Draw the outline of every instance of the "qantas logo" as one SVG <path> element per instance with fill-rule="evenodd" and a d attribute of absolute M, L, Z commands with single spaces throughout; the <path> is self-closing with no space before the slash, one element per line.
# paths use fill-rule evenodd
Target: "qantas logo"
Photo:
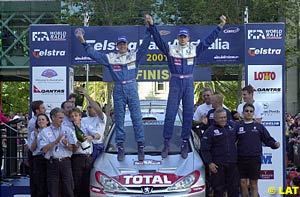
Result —
<path fill-rule="evenodd" d="M 64 94 L 65 90 L 63 89 L 40 89 L 34 85 L 33 88 L 33 93 L 49 94 Z"/>

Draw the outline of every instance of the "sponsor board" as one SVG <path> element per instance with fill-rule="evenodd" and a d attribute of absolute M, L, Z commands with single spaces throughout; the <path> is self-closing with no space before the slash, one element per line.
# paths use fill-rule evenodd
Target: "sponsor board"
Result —
<path fill-rule="evenodd" d="M 222 30 L 219 36 L 207 49 L 205 53 L 200 53 L 199 58 L 197 58 L 198 63 L 211 63 L 216 62 L 220 63 L 225 62 L 237 63 L 242 62 L 244 58 L 244 54 L 242 49 L 244 45 L 244 41 L 242 36 L 244 33 L 244 28 L 241 26 L 226 26 L 225 30 Z M 124 32 L 123 34 L 127 35 L 128 43 L 128 50 L 136 50 L 142 44 L 145 30 L 145 27 L 133 26 L 117 26 L 115 27 L 83 27 L 83 29 L 87 38 L 86 42 L 92 46 L 96 50 L 100 52 L 107 53 L 116 51 L 116 37 L 111 35 L 119 35 L 119 32 Z M 72 38 L 72 51 L 71 64 L 81 64 L 83 63 L 96 64 L 96 62 L 87 57 L 82 46 L 74 36 Z M 191 36 L 190 44 L 197 46 L 216 26 L 187 26 Z M 157 29 L 167 45 L 177 45 L 178 43 L 177 37 L 178 27 L 162 26 L 158 26 Z M 148 47 L 146 57 L 142 56 L 141 64 L 161 64 L 163 65 L 167 63 L 166 57 L 159 61 L 152 59 L 149 60 L 149 56 L 157 55 L 161 54 L 161 52 L 156 45 L 154 41 L 151 41 Z M 79 28 L 73 26 L 72 30 L 75 35 Z M 104 33 L 101 34 L 97 33 L 100 31 Z"/>
<path fill-rule="evenodd" d="M 35 66 L 50 65 L 70 65 L 70 55 L 71 53 L 70 48 L 71 44 L 70 42 L 71 38 L 70 31 L 70 25 L 40 25 L 34 24 L 30 26 L 30 65 Z"/>
<path fill-rule="evenodd" d="M 284 39 L 285 33 L 285 26 L 283 23 L 277 24 L 246 24 L 245 27 L 245 46 L 246 84 L 250 84 L 255 88 L 254 97 L 255 102 L 259 102 L 263 105 L 264 117 L 263 115 L 262 123 L 266 128 L 274 139 L 282 144 L 284 144 L 285 139 L 283 134 L 284 130 L 283 114 L 284 112 L 284 96 L 285 48 L 285 43 Z M 269 196 L 268 191 L 268 187 L 272 185 L 276 188 L 283 185 L 285 180 L 284 157 L 285 151 L 282 145 L 279 149 L 273 150 L 268 147 L 263 147 L 263 154 L 261 159 L 262 163 L 262 169 L 260 172 L 260 178 L 258 181 L 260 196 Z"/>
<path fill-rule="evenodd" d="M 43 100 L 46 108 L 47 115 L 52 109 L 56 107 L 60 107 L 61 102 L 65 101 L 67 97 L 67 80 L 68 80 L 66 71 L 66 67 L 53 66 L 49 67 L 45 66 L 32 66 L 31 89 L 31 100 Z"/>

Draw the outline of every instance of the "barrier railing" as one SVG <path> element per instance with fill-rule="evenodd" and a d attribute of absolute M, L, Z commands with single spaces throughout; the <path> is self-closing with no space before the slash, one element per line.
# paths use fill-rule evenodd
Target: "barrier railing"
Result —
<path fill-rule="evenodd" d="M 3 123 L 0 128 L 1 132 L 0 141 L 0 153 L 1 159 L 0 163 L 1 169 L 1 178 L 10 178 L 18 176 L 23 176 L 27 175 L 29 171 L 28 168 L 29 164 L 28 163 L 28 158 L 27 151 L 28 153 L 27 142 L 27 129 L 23 126 L 21 121 L 17 120 L 14 120 L 7 124 Z"/>

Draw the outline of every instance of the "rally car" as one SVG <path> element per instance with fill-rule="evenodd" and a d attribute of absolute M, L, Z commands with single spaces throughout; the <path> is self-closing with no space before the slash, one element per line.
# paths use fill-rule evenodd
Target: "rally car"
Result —
<path fill-rule="evenodd" d="M 180 153 L 182 120 L 181 111 L 179 109 L 174 125 L 173 136 L 171 140 L 169 156 L 163 160 L 161 156 L 161 151 L 163 147 L 163 128 L 166 105 L 166 101 L 150 101 L 148 102 L 141 102 L 142 113 L 143 117 L 143 124 L 145 132 L 145 157 L 144 161 L 138 161 L 137 152 L 137 143 L 135 142 L 134 133 L 129 112 L 126 115 L 125 122 L 126 140 L 124 144 L 126 154 L 124 161 L 119 162 L 117 159 L 117 148 L 114 140 L 115 138 L 114 128 L 112 127 L 105 145 L 105 151 L 97 158 L 91 171 L 90 190 L 90 196 L 95 197 L 106 197 L 110 196 L 127 197 L 140 197 L 146 195 L 150 197 L 183 196 L 196 197 L 205 196 L 205 175 L 204 166 L 198 152 L 200 145 L 197 135 L 192 132 L 192 136 L 189 141 L 190 151 L 186 159 L 182 158 Z"/>

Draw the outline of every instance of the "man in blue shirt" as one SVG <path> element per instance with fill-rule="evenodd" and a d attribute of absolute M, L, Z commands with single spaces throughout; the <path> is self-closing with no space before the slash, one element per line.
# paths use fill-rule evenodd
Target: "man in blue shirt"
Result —
<path fill-rule="evenodd" d="M 223 197 L 225 192 L 227 192 L 227 196 L 232 197 L 239 197 L 239 190 L 238 192 L 239 184 L 237 162 L 237 149 L 235 144 L 236 138 L 237 129 L 236 125 L 232 122 L 227 121 L 227 115 L 225 110 L 221 108 L 217 108 L 214 113 L 214 118 L 215 122 L 205 131 L 201 140 L 201 154 L 204 162 L 208 168 L 210 173 L 209 180 L 210 183 L 214 192 L 214 197 Z"/>
<path fill-rule="evenodd" d="M 118 148 L 118 161 L 123 161 L 125 156 L 125 152 L 123 144 L 126 135 L 124 129 L 125 109 L 127 104 L 129 108 L 135 134 L 135 139 L 138 145 L 138 160 L 144 160 L 144 130 L 142 124 L 142 117 L 140 107 L 136 78 L 141 58 L 145 55 L 151 40 L 151 36 L 148 28 L 147 27 L 143 42 L 137 50 L 131 51 L 128 50 L 128 39 L 124 36 L 119 36 L 116 44 L 118 51 L 117 53 L 104 54 L 95 50 L 93 47 L 86 43 L 81 31 L 78 31 L 77 37 L 84 47 L 89 57 L 93 58 L 95 60 L 100 64 L 106 66 L 109 70 L 115 84 L 113 92 L 115 117 L 115 126 L 116 136 L 115 140 Z"/>
<path fill-rule="evenodd" d="M 168 156 L 169 148 L 169 142 L 172 136 L 175 118 L 179 107 L 180 102 L 182 99 L 183 107 L 183 122 L 181 138 L 182 138 L 181 155 L 183 158 L 187 158 L 189 150 L 188 149 L 188 139 L 189 139 L 192 126 L 193 117 L 194 95 L 194 84 L 193 75 L 194 67 L 196 64 L 196 57 L 210 46 L 215 40 L 226 22 L 226 17 L 222 15 L 220 18 L 220 23 L 216 29 L 205 39 L 197 46 L 189 44 L 190 36 L 188 29 L 180 29 L 178 33 L 178 45 L 169 45 L 162 39 L 160 34 L 154 25 L 152 17 L 150 15 L 146 20 L 150 27 L 149 28 L 157 47 L 167 56 L 169 70 L 171 74 L 170 85 L 164 128 L 163 136 L 164 138 L 164 147 L 162 153 L 162 157 L 165 158 Z"/>
<path fill-rule="evenodd" d="M 280 143 L 276 141 L 262 124 L 257 122 L 254 120 L 255 108 L 252 103 L 245 103 L 243 107 L 243 121 L 239 126 L 237 134 L 238 167 L 240 176 L 241 192 L 243 197 L 249 196 L 248 189 L 247 179 L 250 179 L 250 184 L 251 196 L 258 197 L 258 181 L 260 174 L 261 165 L 262 147 L 262 143 L 271 148 L 276 149 L 280 147 Z"/>

